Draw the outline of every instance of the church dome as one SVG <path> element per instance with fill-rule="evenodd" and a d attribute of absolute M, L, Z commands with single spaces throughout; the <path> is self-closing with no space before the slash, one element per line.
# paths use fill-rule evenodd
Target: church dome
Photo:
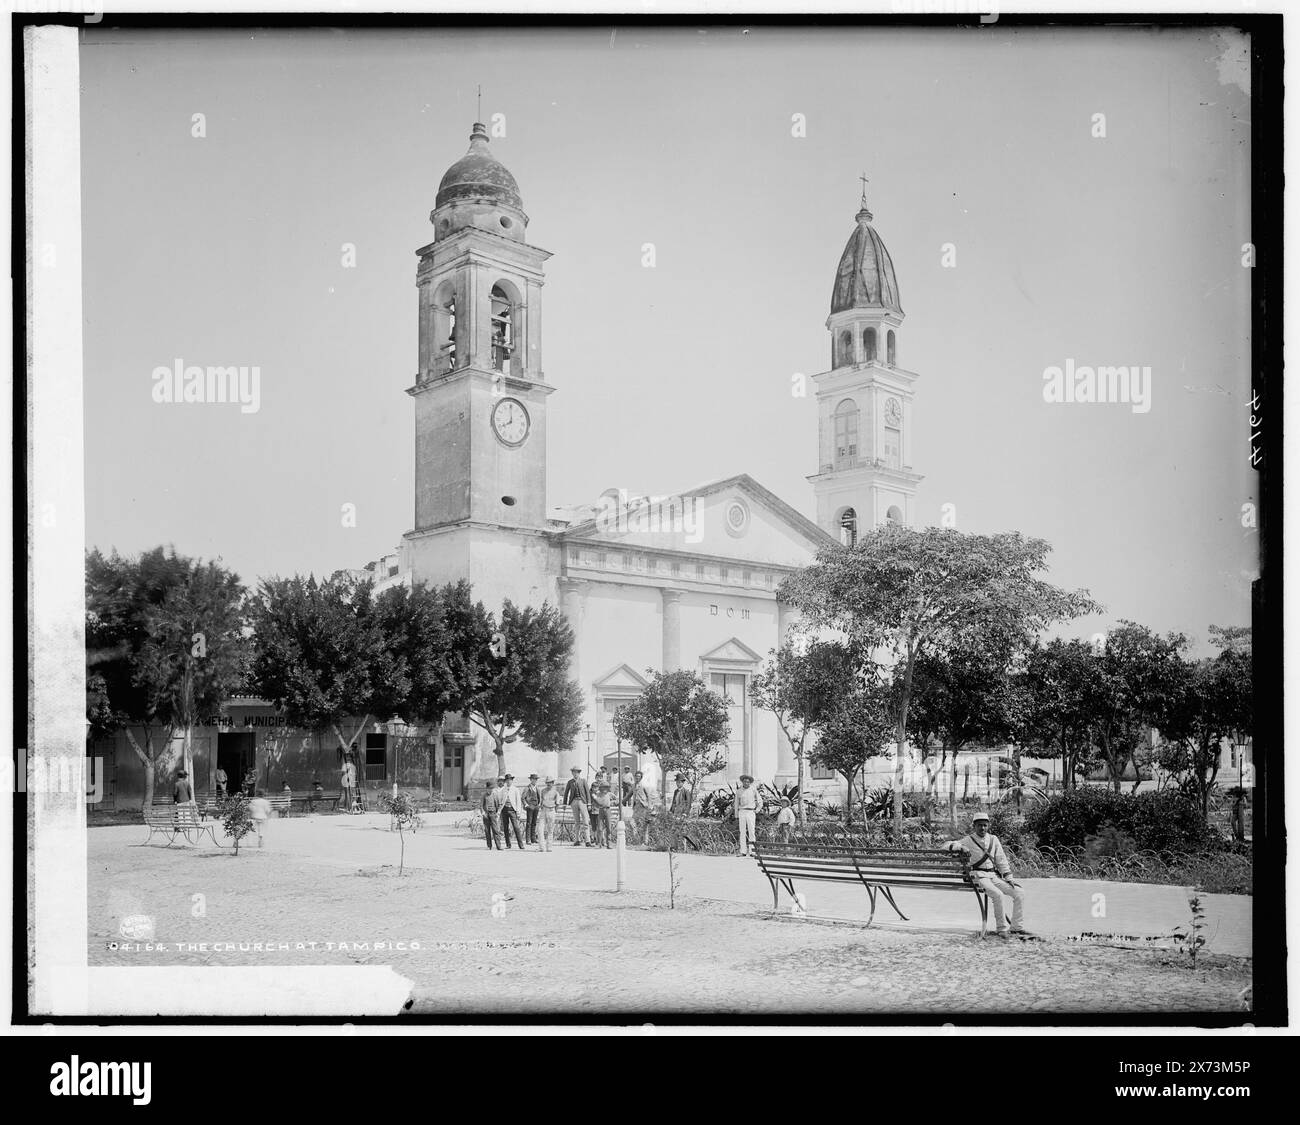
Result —
<path fill-rule="evenodd" d="M 870 224 L 872 217 L 864 202 L 857 216 L 857 224 L 846 245 L 837 268 L 831 303 L 831 314 L 855 308 L 884 309 L 902 313 L 898 287 L 893 264 L 881 238 Z"/>
<path fill-rule="evenodd" d="M 517 184 L 513 176 L 489 151 L 489 142 L 485 126 L 475 122 L 470 138 L 469 152 L 451 166 L 442 177 L 436 197 L 436 207 L 464 200 L 487 200 L 522 211 L 522 202 Z"/>

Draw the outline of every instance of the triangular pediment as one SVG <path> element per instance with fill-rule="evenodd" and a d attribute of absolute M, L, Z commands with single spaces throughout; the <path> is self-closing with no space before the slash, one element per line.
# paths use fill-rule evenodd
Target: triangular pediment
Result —
<path fill-rule="evenodd" d="M 834 541 L 818 526 L 748 476 L 743 474 L 671 496 L 634 497 L 608 492 L 595 509 L 595 515 L 570 525 L 562 534 L 567 541 L 607 544 L 612 548 L 632 548 L 737 560 L 743 564 L 801 567 L 809 565 L 818 549 Z"/>
<path fill-rule="evenodd" d="M 613 668 L 593 682 L 593 687 L 598 690 L 617 690 L 640 691 L 649 686 L 649 681 L 625 663 Z"/>
<path fill-rule="evenodd" d="M 703 662 L 721 662 L 754 663 L 761 661 L 760 656 L 736 637 L 733 637 L 701 657 Z"/>

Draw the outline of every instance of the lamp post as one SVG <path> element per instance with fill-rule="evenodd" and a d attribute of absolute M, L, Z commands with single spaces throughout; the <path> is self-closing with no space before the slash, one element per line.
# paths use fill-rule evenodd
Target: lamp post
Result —
<path fill-rule="evenodd" d="M 584 728 L 584 738 L 586 746 L 586 768 L 584 772 L 584 776 L 590 772 L 590 752 L 593 735 L 593 729 L 589 723 Z"/>
<path fill-rule="evenodd" d="M 615 827 L 616 879 L 616 891 L 620 892 L 624 890 L 625 882 L 625 863 L 626 829 L 623 814 L 622 791 L 622 758 L 621 737 L 617 740 L 618 774 L 616 781 L 618 787 L 617 806 L 618 814 Z"/>

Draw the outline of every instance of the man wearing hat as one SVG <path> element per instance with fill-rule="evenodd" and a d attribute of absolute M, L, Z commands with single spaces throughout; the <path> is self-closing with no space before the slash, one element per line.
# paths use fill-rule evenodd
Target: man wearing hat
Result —
<path fill-rule="evenodd" d="M 591 818 L 595 836 L 595 847 L 610 848 L 609 815 L 612 803 L 610 784 L 606 781 L 596 783 L 591 799 Z"/>
<path fill-rule="evenodd" d="M 502 791 L 500 795 L 502 799 L 501 812 L 501 827 L 506 849 L 511 849 L 511 830 L 522 852 L 524 845 L 520 829 L 519 816 L 522 806 L 519 790 L 513 785 L 514 775 L 507 772 L 499 781 L 499 787 Z"/>
<path fill-rule="evenodd" d="M 608 783 L 607 769 L 603 766 L 598 768 L 590 786 L 591 801 L 589 805 L 590 825 L 593 838 L 596 842 L 596 846 L 600 846 L 598 834 L 600 830 L 598 823 L 599 818 L 594 802 L 597 794 L 601 786 Z"/>
<path fill-rule="evenodd" d="M 789 843 L 797 820 L 789 797 L 781 797 L 779 802 L 780 808 L 776 818 L 776 831 L 777 841 L 781 843 Z"/>
<path fill-rule="evenodd" d="M 582 768 L 574 765 L 571 769 L 571 777 L 566 785 L 563 802 L 571 810 L 574 826 L 574 846 L 592 846 L 589 833 L 590 829 L 588 814 L 588 806 L 590 799 L 590 792 L 587 781 L 582 777 Z"/>
<path fill-rule="evenodd" d="M 676 787 L 672 795 L 670 805 L 670 814 L 677 816 L 689 816 L 691 808 L 691 794 L 685 787 L 686 776 L 680 772 L 675 775 Z"/>
<path fill-rule="evenodd" d="M 1008 939 L 1011 933 L 1024 933 L 1023 916 L 1023 889 L 1012 879 L 1010 866 L 1000 840 L 989 831 L 990 817 L 986 811 L 980 809 L 972 819 L 972 832 L 966 836 L 945 845 L 947 851 L 966 851 L 970 859 L 970 869 L 993 906 L 997 933 L 1000 938 Z M 1009 895 L 1013 902 L 1011 926 L 1007 927 L 1003 895 Z"/>
<path fill-rule="evenodd" d="M 639 837 L 643 845 L 648 844 L 650 816 L 653 800 L 650 788 L 644 784 L 644 773 L 638 769 L 635 773 L 629 801 L 633 814 L 634 834 Z"/>
<path fill-rule="evenodd" d="M 539 791 L 539 802 L 540 818 L 538 822 L 540 833 L 537 845 L 539 851 L 550 852 L 552 843 L 555 837 L 560 795 L 555 783 L 555 777 L 547 777 L 544 788 Z"/>
<path fill-rule="evenodd" d="M 762 801 L 757 790 L 753 785 L 754 780 L 751 775 L 743 774 L 740 779 L 742 787 L 734 793 L 734 810 L 738 824 L 739 838 L 739 856 L 744 857 L 749 856 L 749 848 L 756 840 L 756 816 L 762 805 Z"/>
<path fill-rule="evenodd" d="M 538 815 L 540 804 L 540 789 L 538 783 L 539 775 L 533 772 L 529 777 L 529 783 L 522 792 L 521 797 L 525 818 L 525 843 L 534 845 L 538 843 L 537 835 Z"/>
<path fill-rule="evenodd" d="M 184 768 L 178 771 L 173 793 L 175 805 L 194 805 L 193 789 L 188 777 L 188 773 Z"/>

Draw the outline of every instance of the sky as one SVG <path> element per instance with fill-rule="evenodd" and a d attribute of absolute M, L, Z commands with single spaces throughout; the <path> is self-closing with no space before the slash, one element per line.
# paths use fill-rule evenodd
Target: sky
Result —
<path fill-rule="evenodd" d="M 416 259 L 442 172 L 465 152 L 481 84 L 483 121 L 505 123 L 491 150 L 516 175 L 529 219 L 527 241 L 551 251 L 542 299 L 544 378 L 558 389 L 548 402 L 548 504 L 591 504 L 607 487 L 663 495 L 745 471 L 810 518 L 818 459 L 816 398 L 791 396 L 792 376 L 826 370 L 831 284 L 863 190 L 894 264 L 906 319 L 898 334 L 898 364 L 917 373 L 913 442 L 920 525 L 939 524 L 947 511 L 965 532 L 1019 531 L 1051 542 L 1051 581 L 1089 590 L 1105 610 L 1063 630 L 1084 637 L 1125 618 L 1187 634 L 1203 652 L 1209 624 L 1248 624 L 1258 538 L 1241 518 L 1257 487 L 1249 464 L 1250 192 L 1249 83 L 1241 37 L 1208 30 L 959 30 L 739 27 L 494 29 L 84 31 L 81 62 L 86 545 L 132 553 L 163 543 L 232 566 L 244 579 L 360 566 L 392 550 L 413 521 L 414 416 L 407 394 L 417 367 Z M 260 406 L 155 403 L 153 370 L 183 364 L 259 367 Z M 1150 367 L 1151 405 L 1044 402 L 1044 370 L 1067 363 Z"/>

